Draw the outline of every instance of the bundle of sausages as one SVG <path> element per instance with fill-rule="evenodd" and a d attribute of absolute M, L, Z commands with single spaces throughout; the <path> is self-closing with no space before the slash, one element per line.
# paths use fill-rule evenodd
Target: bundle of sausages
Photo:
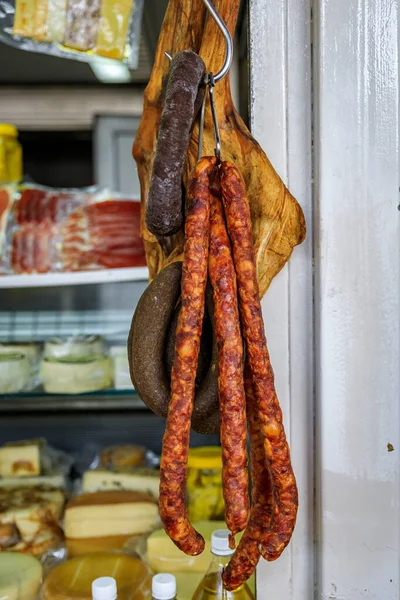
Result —
<path fill-rule="evenodd" d="M 218 163 L 214 157 L 201 158 L 195 167 L 186 196 L 182 198 L 182 176 L 193 125 L 204 93 L 203 78 L 206 66 L 196 53 L 185 51 L 177 54 L 171 64 L 146 207 L 146 225 L 164 247 L 184 222 L 185 237 L 183 263 L 172 263 L 162 269 L 140 299 L 133 320 L 128 345 L 131 376 L 136 390 L 150 408 L 167 419 L 161 459 L 159 509 L 165 529 L 178 548 L 190 555 L 201 554 L 205 545 L 204 540 L 188 521 L 185 502 L 186 490 L 186 470 L 191 428 L 204 433 L 220 431 L 223 465 L 222 476 L 226 523 L 231 532 L 229 545 L 235 550 L 235 534 L 244 533 L 223 575 L 225 589 L 235 590 L 251 576 L 261 556 L 270 561 L 277 559 L 289 543 L 296 521 L 298 496 L 266 342 L 259 295 L 249 204 L 243 179 L 237 167 L 229 162 Z M 208 316 L 212 328 L 211 355 L 204 361 L 205 336 L 204 331 Z M 250 440 L 250 467 L 252 498 L 250 504 L 247 446 L 247 434 Z M 169 361 L 171 337 L 173 341 L 172 361 Z M 185 221 L 182 212 L 183 203 L 186 207 Z M 211 287 L 211 302 L 207 291 Z"/>
<path fill-rule="evenodd" d="M 249 205 L 243 180 L 236 166 L 227 162 L 218 165 L 213 157 L 204 157 L 196 166 L 189 189 L 185 225 L 185 244 L 181 283 L 181 307 L 176 330 L 175 355 L 171 375 L 171 393 L 163 445 L 159 504 L 162 521 L 169 536 L 180 549 L 190 555 L 197 555 L 204 550 L 204 540 L 188 521 L 185 503 L 186 469 L 197 366 L 204 313 L 206 284 L 209 277 L 212 286 L 215 315 L 215 329 L 218 347 L 218 381 L 223 471 L 223 489 L 226 508 L 226 522 L 231 532 L 231 548 L 235 547 L 234 534 L 246 530 L 224 574 L 224 584 L 228 590 L 234 590 L 250 577 L 262 555 L 268 561 L 277 559 L 289 542 L 295 525 L 298 503 L 296 482 L 291 465 L 289 449 L 282 422 L 282 415 L 274 385 L 274 378 L 267 349 L 257 283 Z M 251 510 L 248 494 L 248 472 L 246 419 L 250 439 L 251 457 L 252 501 Z"/>

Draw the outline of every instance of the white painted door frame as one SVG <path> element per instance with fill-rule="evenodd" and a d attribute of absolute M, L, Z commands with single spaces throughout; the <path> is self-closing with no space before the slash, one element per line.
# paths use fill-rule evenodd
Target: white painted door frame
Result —
<path fill-rule="evenodd" d="M 266 329 L 300 491 L 299 519 L 292 544 L 277 563 L 260 563 L 257 580 L 259 600 L 399 600 L 399 547 L 400 357 L 399 304 L 400 260 L 399 200 L 398 5 L 396 0 L 316 0 L 311 7 L 312 0 L 250 0 L 251 115 L 253 131 L 283 179 L 302 205 L 308 224 L 307 241 L 295 251 L 288 265 L 274 281 L 263 302 Z M 313 9 L 313 70 L 312 65 L 310 10 Z M 310 141 L 313 122 L 314 152 Z"/>

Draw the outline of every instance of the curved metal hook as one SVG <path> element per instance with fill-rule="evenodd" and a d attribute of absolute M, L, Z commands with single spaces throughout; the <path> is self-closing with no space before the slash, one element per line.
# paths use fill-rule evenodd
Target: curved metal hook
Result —
<path fill-rule="evenodd" d="M 226 25 L 210 0 L 203 0 L 204 3 L 209 11 L 216 22 L 220 30 L 224 37 L 226 43 L 225 60 L 223 65 L 220 71 L 213 76 L 214 82 L 217 82 L 223 78 L 229 71 L 232 63 L 233 55 L 233 41 L 230 33 Z"/>

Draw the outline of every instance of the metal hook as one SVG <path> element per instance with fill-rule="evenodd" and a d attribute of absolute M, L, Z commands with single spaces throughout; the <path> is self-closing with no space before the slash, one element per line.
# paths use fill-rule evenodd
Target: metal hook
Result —
<path fill-rule="evenodd" d="M 225 58 L 224 63 L 220 71 L 214 75 L 213 79 L 215 83 L 222 79 L 230 70 L 233 58 L 233 41 L 230 33 L 226 25 L 210 0 L 203 0 L 204 3 L 214 19 L 217 25 L 224 37 L 226 44 L 225 54 Z M 164 53 L 170 61 L 172 61 L 172 57 L 170 53 L 164 50 Z"/>
<path fill-rule="evenodd" d="M 213 80 L 215 83 L 222 79 L 229 71 L 232 63 L 233 57 L 233 41 L 230 33 L 226 25 L 210 0 L 202 0 L 211 14 L 224 37 L 226 42 L 225 59 L 224 63 L 220 71 L 213 76 Z"/>
<path fill-rule="evenodd" d="M 208 83 L 209 81 L 209 89 L 210 105 L 211 109 L 214 132 L 215 140 L 216 144 L 215 151 L 215 155 L 217 160 L 217 164 L 221 162 L 221 144 L 217 117 L 214 98 L 214 94 L 215 78 L 212 73 L 210 73 Z"/>

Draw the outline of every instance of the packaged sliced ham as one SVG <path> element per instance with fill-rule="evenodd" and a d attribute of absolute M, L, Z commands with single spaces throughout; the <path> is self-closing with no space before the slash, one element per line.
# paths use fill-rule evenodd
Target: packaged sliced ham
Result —
<path fill-rule="evenodd" d="M 96 188 L 60 190 L 33 185 L 22 185 L 14 197 L 4 188 L 0 189 L 0 210 L 4 203 L 3 218 L 0 214 L 4 242 L 1 247 L 0 274 L 12 273 L 17 274 L 44 273 L 58 271 L 71 271 L 142 266 L 146 265 L 144 247 L 140 235 L 140 202 L 132 198 L 125 199 Z"/>
<path fill-rule="evenodd" d="M 61 258 L 63 269 L 68 271 L 98 268 L 117 268 L 143 266 L 146 264 L 143 243 L 140 237 L 140 205 L 139 201 L 119 199 L 114 198 L 88 204 L 73 212 L 62 225 L 61 232 L 62 243 Z"/>

